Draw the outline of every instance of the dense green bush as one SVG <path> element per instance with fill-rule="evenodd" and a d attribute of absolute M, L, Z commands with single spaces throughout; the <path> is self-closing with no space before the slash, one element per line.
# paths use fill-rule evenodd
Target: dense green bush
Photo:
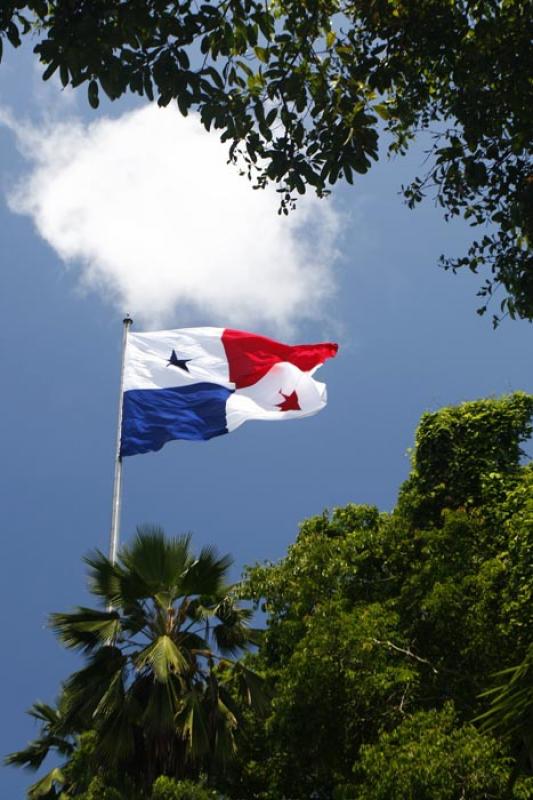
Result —
<path fill-rule="evenodd" d="M 465 747 L 465 797 L 477 798 L 474 765 L 480 763 L 488 797 L 496 797 L 507 779 L 512 784 L 520 773 L 527 776 L 533 754 L 524 721 L 532 706 L 520 710 L 522 727 L 498 742 L 477 733 L 468 723 L 486 711 L 491 697 L 479 696 L 493 684 L 493 673 L 522 662 L 533 639 L 533 516 L 532 467 L 523 462 L 522 446 L 531 434 L 532 397 L 520 393 L 499 399 L 482 400 L 424 415 L 416 435 L 412 472 L 401 490 L 397 507 L 388 515 L 366 506 L 351 505 L 306 521 L 284 560 L 251 568 L 241 591 L 267 613 L 267 630 L 254 666 L 267 676 L 273 691 L 272 711 L 265 725 L 252 715 L 240 763 L 229 781 L 235 796 L 251 798 L 331 798 L 344 786 L 353 786 L 353 769 L 363 754 L 365 769 L 386 760 L 392 747 L 414 756 L 412 770 L 389 779 L 378 800 L 394 785 L 410 787 L 426 769 L 437 783 L 447 760 L 458 758 L 461 741 Z M 400 747 L 400 741 L 435 722 L 435 732 L 448 730 L 441 749 L 435 744 L 435 765 L 427 763 L 430 751 Z M 428 779 L 428 787 L 412 797 L 432 798 L 437 787 Z M 453 700 L 454 714 L 442 711 Z M 374 798 L 369 783 L 363 798 Z"/>
<path fill-rule="evenodd" d="M 216 800 L 218 796 L 216 792 L 207 788 L 203 785 L 188 780 L 180 781 L 164 776 L 161 776 L 154 782 L 152 791 L 151 800 Z"/>
<path fill-rule="evenodd" d="M 533 796 L 533 780 L 527 779 L 515 784 L 513 791 L 509 792 L 510 758 L 494 738 L 482 735 L 473 725 L 459 723 L 452 705 L 447 703 L 441 711 L 418 712 L 409 717 L 390 733 L 383 733 L 375 744 L 364 746 L 355 770 L 359 783 L 343 794 L 346 800 L 423 800 L 500 800 L 504 798 L 520 800 Z"/>

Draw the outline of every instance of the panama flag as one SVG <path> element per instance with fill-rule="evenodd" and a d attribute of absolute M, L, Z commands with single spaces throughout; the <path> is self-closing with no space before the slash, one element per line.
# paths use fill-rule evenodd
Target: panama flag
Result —
<path fill-rule="evenodd" d="M 206 440 L 232 431 L 248 420 L 285 420 L 314 415 L 326 405 L 326 386 L 314 380 L 313 373 L 327 359 L 336 356 L 338 345 L 330 343 L 289 346 L 255 334 L 229 329 L 206 327 L 128 334 L 124 364 L 121 442 L 121 457 L 159 450 L 168 441 L 177 439 Z"/>

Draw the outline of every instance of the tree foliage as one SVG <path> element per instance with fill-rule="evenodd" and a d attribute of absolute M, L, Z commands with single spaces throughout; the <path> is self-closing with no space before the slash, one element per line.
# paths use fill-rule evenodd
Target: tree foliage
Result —
<path fill-rule="evenodd" d="M 90 105 L 97 108 L 102 90 L 112 101 L 129 91 L 166 105 L 175 99 L 183 115 L 196 108 L 206 129 L 216 128 L 230 145 L 230 155 L 260 188 L 268 182 L 278 183 L 284 212 L 311 186 L 321 196 L 341 178 L 351 183 L 376 160 L 382 134 L 390 153 L 405 153 L 412 139 L 424 130 L 429 136 L 427 171 L 403 188 L 408 203 L 413 207 L 427 195 L 434 196 L 448 219 L 460 216 L 483 230 L 466 255 L 441 259 L 447 269 L 483 270 L 481 313 L 498 286 L 506 292 L 497 311 L 531 319 L 533 315 L 533 273 L 530 247 L 533 221 L 533 172 L 530 155 L 533 99 L 530 78 L 531 0 L 363 0 L 314 0 L 304 3 L 287 0 L 211 0 L 207 2 L 156 0 L 52 0 L 4 0 L 0 13 L 0 30 L 14 47 L 30 31 L 38 33 L 34 49 L 43 66 L 45 80 L 57 71 L 63 85 L 86 86 Z"/>
<path fill-rule="evenodd" d="M 359 786 L 354 793 L 347 794 L 354 800 L 446 800 L 461 798 L 472 800 L 526 800 L 533 791 L 533 779 L 522 778 L 509 788 L 509 758 L 497 741 L 482 734 L 472 725 L 458 723 L 451 704 L 447 704 L 439 711 L 420 711 L 407 718 L 392 732 L 383 732 L 376 744 L 363 746 L 356 770 Z"/>
<path fill-rule="evenodd" d="M 187 538 L 166 542 L 157 534 L 142 534 L 113 567 L 101 554 L 89 558 L 93 593 L 114 609 L 53 615 L 53 625 L 64 643 L 85 653 L 86 666 L 66 681 L 57 710 L 38 703 L 31 712 L 42 722 L 41 738 L 9 760 L 37 768 L 50 748 L 64 755 L 64 763 L 35 784 L 30 797 L 97 800 L 207 800 L 213 790 L 236 800 L 526 800 L 533 795 L 533 612 L 533 467 L 523 450 L 532 432 L 533 396 L 517 393 L 506 397 L 470 402 L 423 415 L 416 434 L 411 471 L 390 514 L 355 503 L 305 521 L 284 559 L 248 568 L 243 582 L 228 593 L 222 578 L 228 563 L 208 550 L 193 559 Z M 252 601 L 267 619 L 257 649 L 234 661 L 253 640 L 238 599 Z"/>
<path fill-rule="evenodd" d="M 166 776 L 160 776 L 154 783 L 152 791 L 152 796 L 151 800 L 217 800 L 218 794 L 214 791 L 209 789 L 202 785 L 188 780 L 182 781 L 177 781 Z"/>
<path fill-rule="evenodd" d="M 232 659 L 255 641 L 255 631 L 248 626 L 251 611 L 239 605 L 225 579 L 231 562 L 227 556 L 220 557 L 213 548 L 204 547 L 196 557 L 191 551 L 189 535 L 167 540 L 159 529 L 140 529 L 132 544 L 123 547 L 114 565 L 100 551 L 88 557 L 91 591 L 99 600 L 104 609 L 79 608 L 73 612 L 52 614 L 51 625 L 64 645 L 85 654 L 85 665 L 65 681 L 57 710 L 35 706 L 44 721 L 39 739 L 8 758 L 8 763 L 38 767 L 50 749 L 71 756 L 61 771 L 54 771 L 33 786 L 29 797 L 54 797 L 54 785 L 63 786 L 63 797 L 77 796 L 87 781 L 87 772 L 97 783 L 86 786 L 86 800 L 98 795 L 102 785 L 110 784 L 108 800 L 117 800 L 112 793 L 129 787 L 129 793 L 144 795 L 160 775 L 178 779 L 195 778 L 221 769 L 234 754 L 240 714 L 236 698 L 244 705 L 261 702 L 261 680 L 242 663 Z M 82 748 L 79 736 L 85 732 L 92 732 Z"/>
<path fill-rule="evenodd" d="M 236 796 L 274 799 L 283 796 L 293 798 L 443 798 L 527 797 L 532 788 L 528 758 L 520 760 L 527 730 L 519 725 L 510 738 L 500 737 L 495 729 L 480 734 L 470 723 L 489 708 L 485 692 L 493 683 L 493 672 L 515 666 L 525 657 L 533 640 L 533 619 L 527 599 L 531 590 L 531 465 L 523 463 L 522 445 L 531 433 L 533 397 L 518 393 L 501 399 L 475 401 L 422 416 L 412 456 L 413 471 L 401 490 L 396 508 L 388 515 L 370 507 L 351 505 L 306 521 L 286 557 L 279 562 L 250 568 L 242 593 L 258 602 L 268 619 L 262 648 L 253 659 L 272 686 L 272 711 L 264 725 L 253 719 L 248 724 L 253 729 L 231 784 Z"/>

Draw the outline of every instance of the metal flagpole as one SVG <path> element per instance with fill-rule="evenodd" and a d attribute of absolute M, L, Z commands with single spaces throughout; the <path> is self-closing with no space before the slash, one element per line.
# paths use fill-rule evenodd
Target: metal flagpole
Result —
<path fill-rule="evenodd" d="M 123 320 L 122 352 L 121 361 L 120 386 L 117 430 L 114 481 L 112 507 L 112 519 L 111 523 L 109 557 L 112 564 L 115 563 L 119 539 L 120 516 L 121 504 L 122 474 L 122 461 L 120 453 L 121 440 L 123 398 L 124 369 L 125 363 L 125 354 L 129 328 L 133 321 L 128 315 Z"/>

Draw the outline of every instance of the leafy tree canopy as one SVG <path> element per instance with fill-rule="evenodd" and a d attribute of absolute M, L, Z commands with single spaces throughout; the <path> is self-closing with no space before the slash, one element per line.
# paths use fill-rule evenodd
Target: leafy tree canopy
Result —
<path fill-rule="evenodd" d="M 531 522 L 533 469 L 523 462 L 522 445 L 530 435 L 533 397 L 519 393 L 504 398 L 471 402 L 422 416 L 412 456 L 413 471 L 401 490 L 396 509 L 386 515 L 371 507 L 351 505 L 306 521 L 286 557 L 278 563 L 251 567 L 241 592 L 256 601 L 267 615 L 267 628 L 260 652 L 251 658 L 272 685 L 272 710 L 265 725 L 252 718 L 240 770 L 235 769 L 231 791 L 249 798 L 391 798 L 500 798 L 508 784 L 519 798 L 531 791 L 530 771 L 533 764 L 528 710 L 523 703 L 511 735 L 500 739 L 479 732 L 469 723 L 487 710 L 491 696 L 479 696 L 494 684 L 493 672 L 514 666 L 527 656 L 533 637 L 531 606 L 533 529 Z M 532 672 L 523 669 L 511 689 L 521 688 Z"/>
<path fill-rule="evenodd" d="M 527 800 L 533 791 L 533 778 L 522 778 L 509 790 L 509 759 L 495 740 L 480 734 L 473 725 L 458 725 L 451 704 L 446 704 L 441 711 L 417 712 L 403 722 L 392 733 L 383 733 L 376 744 L 363 747 L 356 771 L 361 783 L 355 793 L 351 792 L 346 795 L 354 800 L 454 800 L 461 797 L 470 800 L 484 800 L 506 798 L 510 800 Z"/>
<path fill-rule="evenodd" d="M 405 153 L 411 140 L 423 130 L 430 134 L 428 168 L 402 190 L 411 207 L 433 195 L 448 219 L 459 215 L 483 230 L 464 256 L 441 258 L 446 269 L 483 270 L 481 314 L 498 286 L 505 292 L 496 313 L 533 319 L 533 264 L 530 247 L 533 230 L 533 168 L 531 162 L 533 92 L 530 78 L 532 17 L 530 0 L 367 0 L 314 0 L 304 3 L 287 0 L 214 0 L 207 2 L 156 0 L 51 0 L 4 0 L 0 9 L 0 32 L 16 47 L 25 33 L 38 33 L 34 50 L 43 65 L 45 80 L 58 70 L 62 85 L 87 86 L 89 103 L 97 108 L 101 91 L 113 100 L 128 92 L 144 95 L 164 106 L 176 100 L 183 115 L 196 108 L 206 129 L 216 128 L 230 145 L 230 155 L 260 188 L 270 181 L 279 184 L 284 212 L 310 187 L 322 195 L 341 178 L 351 182 L 377 159 L 381 134 L 390 153 Z"/>

